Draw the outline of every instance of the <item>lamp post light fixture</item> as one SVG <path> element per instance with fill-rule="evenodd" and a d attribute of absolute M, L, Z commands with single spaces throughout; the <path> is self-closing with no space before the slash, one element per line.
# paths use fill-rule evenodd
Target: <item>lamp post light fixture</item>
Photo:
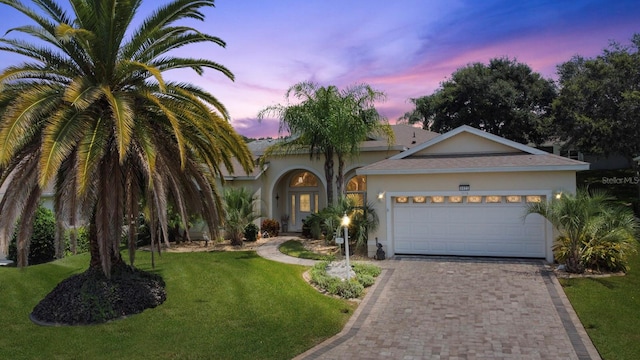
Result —
<path fill-rule="evenodd" d="M 346 212 L 342 218 L 342 220 L 341 224 L 344 228 L 344 239 L 345 245 L 346 267 L 346 278 L 348 282 L 350 278 L 350 272 L 351 270 L 349 262 L 349 248 L 348 231 L 348 227 L 350 223 L 350 219 L 347 215 Z"/>

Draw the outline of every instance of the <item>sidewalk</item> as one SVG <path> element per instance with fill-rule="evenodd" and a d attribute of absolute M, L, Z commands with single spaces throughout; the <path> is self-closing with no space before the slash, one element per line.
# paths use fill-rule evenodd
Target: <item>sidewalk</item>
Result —
<path fill-rule="evenodd" d="M 261 257 L 271 260 L 284 263 L 291 264 L 307 266 L 313 266 L 317 262 L 316 260 L 304 259 L 289 256 L 284 254 L 279 251 L 279 246 L 283 243 L 289 240 L 296 240 L 300 238 L 296 236 L 283 236 L 281 237 L 277 237 L 258 247 L 257 252 Z"/>

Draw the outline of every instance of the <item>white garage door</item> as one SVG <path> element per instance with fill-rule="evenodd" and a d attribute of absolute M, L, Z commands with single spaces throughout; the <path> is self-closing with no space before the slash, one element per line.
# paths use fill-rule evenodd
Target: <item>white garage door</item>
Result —
<path fill-rule="evenodd" d="M 395 254 L 459 255 L 464 256 L 484 256 L 545 258 L 545 221 L 541 216 L 533 214 L 523 218 L 525 204 L 524 199 L 519 203 L 506 203 L 506 197 L 501 197 L 499 203 L 486 203 L 485 197 L 478 203 L 467 203 L 466 201 L 458 203 L 433 203 L 429 201 L 422 203 L 414 203 L 410 200 L 406 203 L 397 203 L 394 199 L 393 224 Z"/>

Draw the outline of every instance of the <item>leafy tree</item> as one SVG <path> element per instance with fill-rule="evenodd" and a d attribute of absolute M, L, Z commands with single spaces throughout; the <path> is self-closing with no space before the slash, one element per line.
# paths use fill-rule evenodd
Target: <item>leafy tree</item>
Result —
<path fill-rule="evenodd" d="M 443 82 L 438 90 L 427 96 L 411 99 L 415 106 L 414 110 L 405 114 L 401 119 L 413 124 L 422 123 L 424 129 L 439 132 L 445 132 L 463 125 L 468 125 L 511 140 L 525 144 L 530 143 L 541 144 L 549 135 L 548 129 L 550 124 L 552 102 L 556 95 L 556 89 L 552 80 L 544 79 L 540 74 L 533 72 L 528 65 L 506 58 L 490 59 L 489 64 L 473 63 L 454 72 L 449 80 Z"/>
<path fill-rule="evenodd" d="M 260 216 L 255 212 L 255 208 L 258 198 L 254 196 L 244 187 L 236 188 L 231 187 L 224 190 L 224 207 L 225 217 L 223 225 L 226 234 L 230 237 L 232 246 L 239 246 L 243 245 L 243 238 L 246 227 Z"/>
<path fill-rule="evenodd" d="M 624 156 L 633 164 L 632 158 L 640 154 L 640 93 L 640 34 L 634 34 L 630 46 L 624 46 L 614 42 L 597 57 L 589 59 L 577 56 L 558 66 L 560 91 L 553 108 L 558 132 L 564 140 L 568 141 L 567 145 L 572 146 L 582 151 L 600 154 L 619 154 Z"/>
<path fill-rule="evenodd" d="M 39 12 L 17 1 L 0 1 L 30 18 L 35 24 L 10 29 L 9 33 L 19 32 L 38 41 L 0 38 L 1 50 L 26 56 L 30 61 L 5 68 L 0 75 L 0 185 L 7 185 L 7 191 L 0 204 L 0 229 L 9 234 L 18 215 L 23 220 L 18 231 L 18 241 L 30 237 L 31 226 L 42 190 L 50 183 L 55 183 L 55 212 L 58 223 L 68 221 L 73 227 L 78 213 L 88 220 L 91 255 L 90 269 L 97 268 L 108 277 L 115 265 L 123 264 L 119 249 L 122 226 L 127 226 L 131 265 L 134 260 L 136 221 L 142 199 L 151 210 L 152 224 L 159 223 L 164 239 L 168 239 L 167 198 L 171 196 L 183 220 L 190 213 L 201 213 L 211 229 L 216 229 L 221 215 L 220 197 L 214 185 L 221 176 L 222 166 L 232 170 L 231 158 L 236 157 L 247 172 L 252 166 L 250 154 L 242 139 L 229 125 L 226 108 L 209 92 L 188 83 L 165 81 L 163 73 L 170 70 L 190 69 L 201 75 L 206 67 L 233 79 L 233 75 L 227 68 L 211 60 L 170 56 L 171 50 L 194 44 L 226 45 L 222 40 L 185 25 L 176 25 L 181 20 L 205 20 L 201 10 L 214 5 L 214 0 L 175 0 L 159 8 L 141 22 L 133 21 L 142 0 L 70 0 L 72 12 L 68 13 L 56 1 L 34 0 Z M 18 264 L 24 267 L 26 257 L 18 254 Z"/>
<path fill-rule="evenodd" d="M 528 205 L 527 212 L 542 215 L 558 230 L 559 236 L 554 247 L 556 259 L 565 263 L 567 272 L 582 273 L 587 268 L 597 269 L 604 268 L 611 270 L 626 270 L 626 261 L 629 254 L 635 250 L 638 231 L 638 222 L 631 210 L 614 202 L 612 198 L 602 191 L 595 191 L 591 194 L 582 188 L 575 195 L 563 193 L 559 198 L 555 198 L 548 202 L 532 203 Z"/>
<path fill-rule="evenodd" d="M 334 86 L 321 87 L 313 82 L 301 82 L 288 89 L 285 96 L 287 104 L 280 104 L 268 107 L 259 112 L 258 118 L 262 119 L 272 114 L 280 119 L 279 133 L 290 132 L 291 136 L 284 141 L 275 144 L 267 151 L 266 156 L 303 151 L 309 151 L 311 159 L 323 157 L 325 177 L 327 185 L 327 204 L 333 204 L 334 170 L 335 159 L 339 162 L 336 177 L 338 194 L 342 194 L 344 190 L 344 169 L 345 159 L 359 155 L 359 145 L 369 136 L 378 135 L 386 136 L 390 144 L 393 140 L 393 134 L 390 127 L 374 107 L 375 102 L 384 99 L 384 94 L 364 84 L 351 86 L 342 91 Z M 298 103 L 290 103 L 293 99 Z"/>

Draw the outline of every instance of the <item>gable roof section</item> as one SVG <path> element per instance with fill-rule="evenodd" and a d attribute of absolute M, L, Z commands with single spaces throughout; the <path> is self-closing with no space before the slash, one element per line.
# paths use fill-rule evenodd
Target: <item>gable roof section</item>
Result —
<path fill-rule="evenodd" d="M 462 133 L 469 133 L 505 146 L 528 153 L 535 154 L 548 154 L 547 152 L 527 146 L 481 130 L 465 125 L 464 125 L 431 139 L 405 152 L 396 155 L 391 158 L 396 159 L 405 158 L 435 145 L 441 143 Z"/>
<path fill-rule="evenodd" d="M 589 164 L 551 154 L 465 125 L 426 141 L 408 150 L 376 163 L 360 168 L 356 173 L 363 175 L 420 174 L 443 173 L 484 172 L 556 171 L 570 170 L 577 171 L 589 169 Z M 495 148 L 502 150 L 498 152 L 487 151 L 486 147 L 477 151 L 468 151 L 463 153 L 454 151 L 449 153 L 437 152 L 429 153 L 430 148 L 448 148 L 444 146 L 448 141 L 453 143 L 455 137 L 463 137 L 467 135 L 480 137 L 478 144 L 495 143 Z"/>

